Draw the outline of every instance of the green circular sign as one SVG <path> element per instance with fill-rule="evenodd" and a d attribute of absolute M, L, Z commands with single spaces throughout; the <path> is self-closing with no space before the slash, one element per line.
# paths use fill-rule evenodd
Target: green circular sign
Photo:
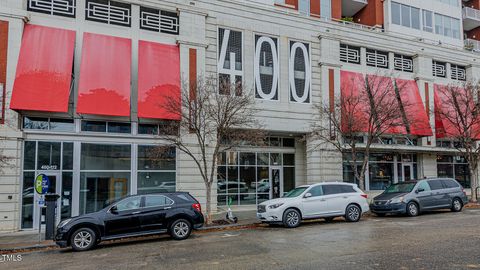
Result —
<path fill-rule="evenodd" d="M 34 184 L 35 190 L 38 194 L 42 195 L 48 192 L 48 189 L 50 184 L 48 176 L 44 174 L 39 174 L 35 179 Z"/>

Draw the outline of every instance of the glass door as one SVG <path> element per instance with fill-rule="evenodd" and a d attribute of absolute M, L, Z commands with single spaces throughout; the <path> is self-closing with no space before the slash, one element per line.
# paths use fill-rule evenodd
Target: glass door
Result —
<path fill-rule="evenodd" d="M 270 167 L 270 180 L 269 178 L 270 186 L 270 199 L 280 198 L 282 196 L 283 192 L 283 180 L 282 167 Z"/>
<path fill-rule="evenodd" d="M 40 221 L 43 226 L 45 224 L 45 220 L 46 208 L 44 207 L 41 208 L 41 217 L 40 214 L 40 202 L 45 206 L 44 196 L 38 194 L 34 191 L 33 225 L 33 229 L 38 228 Z M 60 195 L 62 194 L 62 187 L 61 174 L 58 172 L 38 172 L 35 177 L 40 174 L 44 174 L 48 177 L 49 181 L 49 188 L 47 193 L 54 193 Z M 57 200 L 56 218 L 57 225 L 61 218 L 61 208 L 62 210 L 61 204 L 62 196 Z M 34 179 L 31 180 L 34 181 Z"/>
<path fill-rule="evenodd" d="M 402 164 L 402 175 L 400 179 L 399 180 L 400 182 L 413 180 L 414 179 L 413 174 L 413 165 L 411 164 Z"/>

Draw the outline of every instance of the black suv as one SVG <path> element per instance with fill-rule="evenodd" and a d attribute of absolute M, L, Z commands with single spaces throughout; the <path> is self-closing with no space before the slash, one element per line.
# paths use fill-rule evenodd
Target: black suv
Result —
<path fill-rule="evenodd" d="M 177 192 L 175 193 L 163 193 L 129 196 L 122 199 L 97 212 L 87 214 L 67 219 L 61 221 L 57 227 L 55 238 L 56 244 L 62 247 L 71 246 L 74 250 L 79 251 L 89 250 L 101 241 L 127 237 L 148 235 L 168 232 L 175 240 L 182 240 L 188 238 L 192 230 L 201 227 L 204 222 L 204 218 L 201 212 L 201 207 L 196 199 L 186 192 Z"/>

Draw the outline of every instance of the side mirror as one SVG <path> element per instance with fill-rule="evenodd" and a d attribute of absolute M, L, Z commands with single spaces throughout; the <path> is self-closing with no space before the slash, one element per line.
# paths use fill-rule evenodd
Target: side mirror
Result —
<path fill-rule="evenodd" d="M 312 194 L 310 193 L 306 193 L 304 196 L 304 198 L 307 198 L 312 197 Z"/>
<path fill-rule="evenodd" d="M 113 206 L 110 208 L 110 212 L 113 214 L 117 214 L 118 212 L 117 206 L 115 206 L 117 205 Z"/>

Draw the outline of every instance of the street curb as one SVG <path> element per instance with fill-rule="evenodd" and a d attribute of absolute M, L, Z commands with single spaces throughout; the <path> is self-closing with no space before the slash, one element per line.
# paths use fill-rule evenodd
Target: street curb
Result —
<path fill-rule="evenodd" d="M 253 223 L 233 224 L 213 226 L 199 228 L 199 229 L 192 233 L 206 233 L 220 231 L 236 230 L 247 229 L 258 227 L 261 223 L 255 222 Z M 0 248 L 0 253 L 4 254 L 15 253 L 27 252 L 44 250 L 49 248 L 54 249 L 62 249 L 53 242 L 50 244 L 40 244 L 42 245 L 37 244 L 29 246 L 25 246 L 10 248 Z M 129 240 L 133 240 L 136 238 L 121 238 L 123 239 L 112 240 L 115 241 L 128 239 Z M 144 235 L 145 239 L 151 238 L 156 236 L 145 236 Z M 110 241 L 105 241 L 108 242 Z"/>

